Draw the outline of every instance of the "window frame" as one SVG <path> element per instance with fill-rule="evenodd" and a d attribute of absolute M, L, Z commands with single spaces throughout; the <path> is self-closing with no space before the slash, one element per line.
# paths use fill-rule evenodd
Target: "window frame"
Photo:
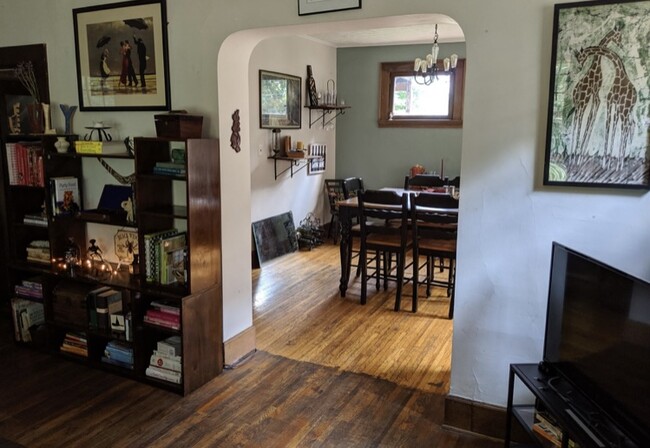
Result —
<path fill-rule="evenodd" d="M 413 61 L 397 62 L 381 62 L 379 114 L 378 123 L 379 127 L 428 128 L 462 128 L 463 120 L 464 87 L 465 71 L 465 59 L 459 59 L 455 71 L 451 72 L 451 91 L 450 106 L 451 118 L 421 117 L 396 117 L 390 118 L 392 109 L 394 78 L 400 76 L 413 76 Z M 438 61 L 439 66 L 443 63 Z"/>

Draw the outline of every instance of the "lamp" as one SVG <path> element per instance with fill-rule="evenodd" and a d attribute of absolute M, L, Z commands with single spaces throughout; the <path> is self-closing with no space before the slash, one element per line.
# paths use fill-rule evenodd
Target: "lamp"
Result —
<path fill-rule="evenodd" d="M 424 59 L 418 58 L 414 59 L 414 76 L 416 83 L 424 85 L 430 85 L 437 77 L 437 75 L 440 70 L 437 65 L 437 60 L 439 52 L 438 37 L 438 26 L 436 23 L 434 33 L 434 41 L 432 47 L 431 53 L 427 55 Z M 458 58 L 457 54 L 453 54 L 449 57 L 444 59 L 442 68 L 445 72 L 456 69 Z"/>

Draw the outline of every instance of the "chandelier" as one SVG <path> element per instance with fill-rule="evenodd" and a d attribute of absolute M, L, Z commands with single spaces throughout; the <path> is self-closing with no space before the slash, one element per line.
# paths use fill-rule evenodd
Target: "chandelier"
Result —
<path fill-rule="evenodd" d="M 429 85 L 437 78 L 440 69 L 437 65 L 437 59 L 439 51 L 438 38 L 438 26 L 436 23 L 434 33 L 434 41 L 432 47 L 431 53 L 427 55 L 424 59 L 418 58 L 414 59 L 414 78 L 418 84 Z M 447 72 L 456 68 L 458 58 L 457 54 L 453 54 L 443 60 L 442 69 Z"/>

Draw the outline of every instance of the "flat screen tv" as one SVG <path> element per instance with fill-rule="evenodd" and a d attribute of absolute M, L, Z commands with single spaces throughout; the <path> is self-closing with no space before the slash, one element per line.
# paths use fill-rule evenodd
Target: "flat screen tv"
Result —
<path fill-rule="evenodd" d="M 575 388 L 584 393 L 608 419 L 616 424 L 621 431 L 640 446 L 650 447 L 650 283 L 632 276 L 562 245 L 554 241 L 552 255 L 544 352 L 544 364 L 553 372 L 570 383 Z"/>

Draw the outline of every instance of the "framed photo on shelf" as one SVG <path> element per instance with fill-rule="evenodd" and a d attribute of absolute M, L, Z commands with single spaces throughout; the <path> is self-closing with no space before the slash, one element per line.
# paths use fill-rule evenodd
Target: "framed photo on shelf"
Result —
<path fill-rule="evenodd" d="M 650 64 L 650 27 L 646 18 L 650 15 L 650 2 L 635 0 L 608 1 L 555 4 L 546 147 L 543 181 L 545 185 L 604 187 L 650 189 L 650 144 L 648 138 L 650 126 L 650 74 L 647 69 Z"/>
<path fill-rule="evenodd" d="M 73 9 L 77 77 L 80 111 L 170 110 L 170 91 L 167 36 L 166 0 L 139 0 Z"/>
<path fill-rule="evenodd" d="M 298 0 L 298 12 L 299 16 L 331 12 L 353 9 L 361 9 L 361 0 Z"/>
<path fill-rule="evenodd" d="M 321 174 L 325 172 L 326 166 L 326 144 L 310 144 L 308 150 L 308 156 L 315 157 L 317 158 L 309 158 L 307 162 L 308 163 L 307 167 L 308 175 Z"/>
<path fill-rule="evenodd" d="M 260 118 L 260 128 L 267 129 L 301 129 L 301 93 L 302 81 L 300 77 L 286 74 L 263 70 L 259 70 L 259 96 Z"/>

